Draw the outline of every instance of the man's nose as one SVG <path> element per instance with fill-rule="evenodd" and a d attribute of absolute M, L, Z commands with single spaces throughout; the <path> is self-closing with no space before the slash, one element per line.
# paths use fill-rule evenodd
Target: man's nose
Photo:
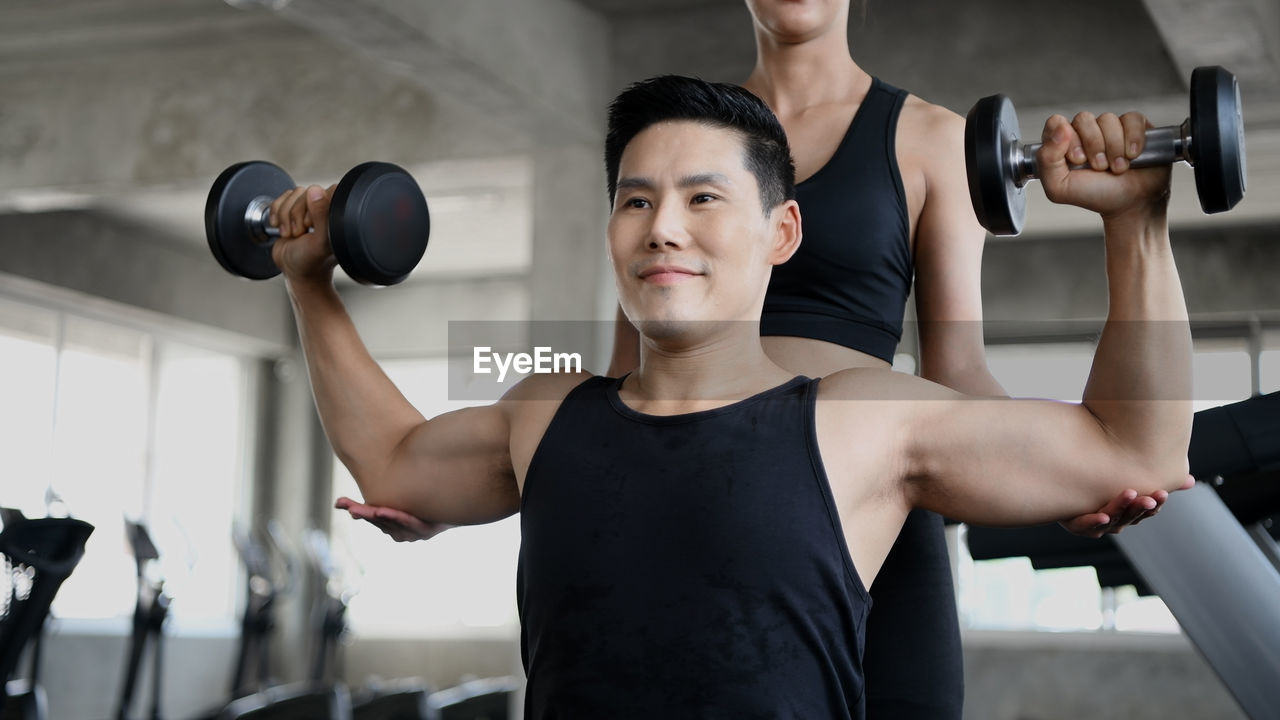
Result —
<path fill-rule="evenodd" d="M 679 202 L 662 202 L 655 210 L 650 230 L 649 248 L 656 250 L 667 248 L 680 249 L 686 247 L 689 241 L 689 236 L 684 209 Z"/>

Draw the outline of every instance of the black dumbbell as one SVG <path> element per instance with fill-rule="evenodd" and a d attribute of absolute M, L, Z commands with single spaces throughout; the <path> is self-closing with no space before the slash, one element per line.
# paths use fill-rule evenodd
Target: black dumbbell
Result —
<path fill-rule="evenodd" d="M 390 163 L 368 162 L 354 167 L 340 180 L 332 198 L 328 217 L 330 243 L 341 268 L 352 278 L 365 285 L 391 285 L 403 281 L 422 258 L 429 239 L 430 219 L 426 200 L 414 179 L 403 169 Z M 280 231 L 268 224 L 270 202 L 297 185 L 280 167 L 267 162 L 253 161 L 235 164 L 223 171 L 212 185 L 205 208 L 205 225 L 209 247 L 220 264 L 230 273 L 250 279 L 268 279 L 281 273 L 272 260 L 271 247 Z"/>
<path fill-rule="evenodd" d="M 1182 161 L 1194 166 L 1197 189 L 1203 211 L 1211 214 L 1229 210 L 1241 200 L 1245 191 L 1244 133 L 1238 84 L 1234 75 L 1219 66 L 1197 67 L 1192 74 L 1190 86 L 1190 117 L 1180 125 L 1148 129 L 1143 152 L 1131 161 L 1131 167 L 1148 167 Z M 994 235 L 1017 235 L 1022 228 L 1026 210 L 1025 184 L 1038 176 L 1035 157 L 1039 144 L 1021 145 L 1017 117 L 1010 99 L 998 94 L 981 99 L 972 107 L 966 119 L 965 150 L 970 195 L 978 221 Z"/>

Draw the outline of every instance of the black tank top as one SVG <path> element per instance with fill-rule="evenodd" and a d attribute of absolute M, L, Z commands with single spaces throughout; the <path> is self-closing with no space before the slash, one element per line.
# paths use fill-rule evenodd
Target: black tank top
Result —
<path fill-rule="evenodd" d="M 817 448 L 814 420 L 817 381 L 802 377 L 726 407 L 679 416 L 650 416 L 629 409 L 617 396 L 621 380 L 596 377 L 583 382 L 564 399 L 535 453 L 526 478 L 521 513 L 522 540 L 517 583 L 528 720 L 559 718 L 863 718 L 862 637 L 870 600 L 851 562 Z"/>
<path fill-rule="evenodd" d="M 907 93 L 875 78 L 833 157 L 817 172 L 796 187 L 802 218 L 803 239 L 797 252 L 787 263 L 774 268 L 764 304 L 761 327 L 762 334 L 806 337 L 839 344 L 891 362 L 902 333 L 903 312 L 914 274 L 905 191 L 896 159 L 895 138 L 898 118 Z"/>

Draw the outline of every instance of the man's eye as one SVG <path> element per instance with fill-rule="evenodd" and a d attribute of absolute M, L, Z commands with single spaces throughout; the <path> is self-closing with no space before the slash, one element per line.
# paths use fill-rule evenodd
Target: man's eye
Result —
<path fill-rule="evenodd" d="M 625 203 L 627 207 L 641 209 L 649 207 L 648 201 L 642 198 L 630 198 Z"/>
<path fill-rule="evenodd" d="M 712 201 L 716 199 L 714 195 L 709 194 L 705 193 L 701 193 L 694 196 L 692 202 L 695 204 L 701 204 Z"/>

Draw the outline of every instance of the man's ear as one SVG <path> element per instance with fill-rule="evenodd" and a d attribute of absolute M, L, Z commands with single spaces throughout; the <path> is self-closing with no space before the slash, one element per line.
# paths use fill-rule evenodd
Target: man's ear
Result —
<path fill-rule="evenodd" d="M 794 200 L 787 200 L 773 209 L 770 217 L 775 227 L 773 248 L 769 258 L 772 265 L 780 265 L 789 260 L 799 247 L 802 238 L 801 219 L 798 203 Z"/>

